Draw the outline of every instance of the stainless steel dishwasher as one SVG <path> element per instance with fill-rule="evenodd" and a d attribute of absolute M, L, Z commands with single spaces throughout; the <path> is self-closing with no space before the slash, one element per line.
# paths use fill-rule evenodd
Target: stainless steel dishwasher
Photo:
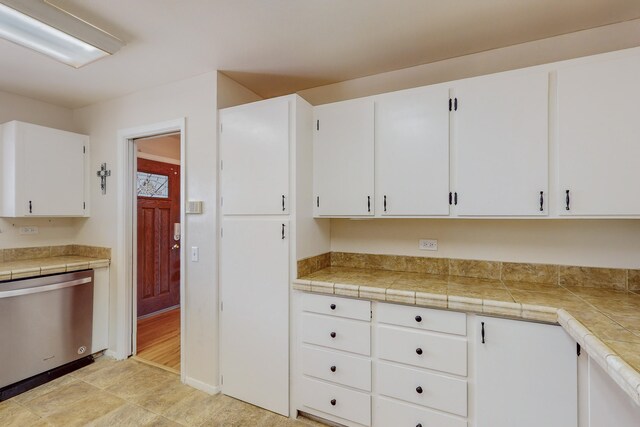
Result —
<path fill-rule="evenodd" d="M 93 270 L 83 271 L 0 283 L 0 388 L 17 382 L 87 356 L 90 352 L 92 341 L 93 299 Z"/>

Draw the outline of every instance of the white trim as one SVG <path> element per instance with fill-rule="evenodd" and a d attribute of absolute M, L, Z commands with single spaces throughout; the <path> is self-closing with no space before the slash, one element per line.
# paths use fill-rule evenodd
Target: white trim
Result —
<path fill-rule="evenodd" d="M 136 225 L 133 202 L 134 198 L 134 174 L 135 162 L 134 139 L 169 133 L 180 133 L 181 154 L 180 203 L 180 219 L 182 226 L 182 238 L 180 248 L 180 295 L 181 317 L 181 381 L 186 382 L 186 345 L 186 300 L 185 296 L 186 282 L 186 247 L 187 225 L 185 221 L 186 181 L 186 121 L 184 117 L 174 120 L 120 130 L 118 134 L 117 194 L 117 260 L 116 325 L 116 352 L 109 351 L 117 359 L 123 360 L 133 354 L 135 329 L 132 322 L 136 316 L 134 280 L 135 274 L 136 245 L 133 231 Z"/>
<path fill-rule="evenodd" d="M 220 387 L 216 386 L 212 386 L 203 382 L 190 377 L 185 377 L 184 383 L 192 387 L 202 391 L 211 395 L 217 394 L 221 392 Z"/>
<path fill-rule="evenodd" d="M 167 157 L 152 154 L 143 152 L 137 152 L 137 158 L 141 158 L 170 164 L 180 165 L 182 162 L 178 159 L 174 159 Z"/>

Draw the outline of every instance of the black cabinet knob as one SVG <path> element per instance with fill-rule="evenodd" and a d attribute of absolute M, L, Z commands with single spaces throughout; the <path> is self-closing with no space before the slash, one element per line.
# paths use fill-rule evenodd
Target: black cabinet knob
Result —
<path fill-rule="evenodd" d="M 330 368 L 331 372 L 336 372 L 336 366 L 331 366 Z"/>
<path fill-rule="evenodd" d="M 331 304 L 330 307 L 331 310 L 335 310 L 336 308 L 336 304 Z"/>
<path fill-rule="evenodd" d="M 423 424 L 419 423 L 415 426 L 418 427 L 422 427 L 422 425 Z"/>
<path fill-rule="evenodd" d="M 416 388 L 416 392 L 419 394 L 422 394 L 423 390 L 421 386 L 419 386 Z"/>
<path fill-rule="evenodd" d="M 331 338 L 335 338 L 336 336 L 336 332 L 331 332 L 330 334 Z"/>
<path fill-rule="evenodd" d="M 335 406 L 337 402 L 336 399 L 332 399 L 330 402 L 332 406 Z"/>
<path fill-rule="evenodd" d="M 423 351 L 421 348 L 418 348 L 417 347 L 416 352 L 418 355 L 422 355 Z"/>
<path fill-rule="evenodd" d="M 416 322 L 420 322 L 422 321 L 422 317 L 420 315 L 416 315 L 418 316 L 415 316 L 415 320 Z"/>

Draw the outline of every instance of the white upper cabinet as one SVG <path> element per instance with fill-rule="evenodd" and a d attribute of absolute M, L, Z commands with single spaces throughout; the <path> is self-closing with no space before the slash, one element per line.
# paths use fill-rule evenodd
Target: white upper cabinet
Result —
<path fill-rule="evenodd" d="M 558 96 L 559 215 L 600 215 L 605 216 L 628 215 L 640 215 L 640 193 L 637 189 L 637 184 L 640 180 L 640 123 L 637 104 L 640 97 L 640 86 L 637 81 L 640 74 L 640 57 L 637 53 L 632 56 L 620 59 L 606 60 L 560 69 L 557 74 Z"/>
<path fill-rule="evenodd" d="M 225 109 L 220 111 L 221 132 L 220 137 L 222 211 L 226 215 L 271 215 L 289 213 L 289 98 L 277 98 Z"/>
<path fill-rule="evenodd" d="M 449 215 L 448 195 L 449 191 L 449 113 L 448 109 L 449 91 L 448 86 L 438 85 L 386 94 L 376 98 L 375 103 L 376 175 L 377 179 L 376 204 L 377 212 L 382 215 L 399 216 L 416 216 Z"/>
<path fill-rule="evenodd" d="M 314 184 L 315 193 L 314 202 L 316 216 L 370 216 L 374 214 L 374 103 L 372 98 L 365 98 L 314 107 L 314 123 L 316 127 L 314 134 L 313 150 Z"/>
<path fill-rule="evenodd" d="M 21 122 L 15 121 L 2 125 L 1 168 L 1 190 L 0 215 L 6 217 L 43 216 L 47 217 L 64 216 L 80 217 L 88 215 L 86 174 L 89 138 L 88 136 Z"/>
<path fill-rule="evenodd" d="M 456 214 L 462 216 L 538 216 L 547 214 L 548 196 L 548 75 L 546 71 L 531 73 L 524 73 L 519 71 L 459 81 L 453 84 L 455 95 L 452 114 L 453 130 L 452 134 L 454 172 L 452 186 Z"/>

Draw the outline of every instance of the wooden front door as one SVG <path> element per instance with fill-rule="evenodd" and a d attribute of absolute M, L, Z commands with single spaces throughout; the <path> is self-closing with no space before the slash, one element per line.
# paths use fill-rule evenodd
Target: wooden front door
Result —
<path fill-rule="evenodd" d="M 137 194 L 137 314 L 141 316 L 174 306 L 179 305 L 180 297 L 180 240 L 175 240 L 176 224 L 180 223 L 180 166 L 138 158 Z"/>

